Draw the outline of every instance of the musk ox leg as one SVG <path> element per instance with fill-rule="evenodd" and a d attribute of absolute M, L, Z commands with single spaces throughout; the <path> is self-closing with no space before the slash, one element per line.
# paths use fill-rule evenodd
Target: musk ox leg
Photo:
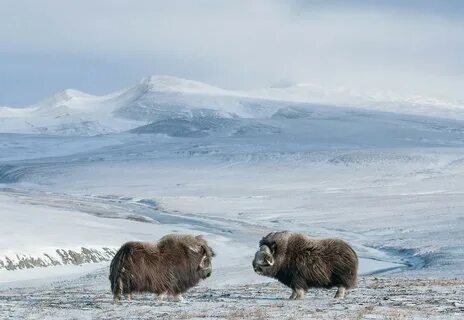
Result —
<path fill-rule="evenodd" d="M 303 289 L 293 289 L 293 290 L 292 294 L 289 299 L 294 300 L 300 300 L 304 298 L 305 294 L 305 290 Z"/>
<path fill-rule="evenodd" d="M 119 293 L 114 293 L 113 296 L 113 302 L 114 302 L 116 303 L 121 301 L 121 294 Z"/>
<path fill-rule="evenodd" d="M 296 293 L 295 289 L 292 289 L 292 293 L 290 297 L 288 298 L 291 300 L 297 299 L 296 298 Z"/>
<path fill-rule="evenodd" d="M 164 301 L 164 300 L 166 296 L 166 292 L 164 292 L 160 293 L 157 297 L 157 300 L 161 302 Z"/>
<path fill-rule="evenodd" d="M 334 298 L 341 299 L 343 299 L 345 296 L 346 292 L 346 288 L 342 286 L 339 286 Z"/>
<path fill-rule="evenodd" d="M 121 299 L 121 295 L 123 292 L 123 285 L 122 280 L 120 277 L 117 282 L 117 289 L 116 287 L 113 293 L 113 301 L 115 302 L 119 302 Z"/>
<path fill-rule="evenodd" d="M 296 298 L 294 299 L 299 300 L 300 300 L 304 298 L 305 294 L 305 290 L 301 289 L 297 289 L 296 292 Z"/>

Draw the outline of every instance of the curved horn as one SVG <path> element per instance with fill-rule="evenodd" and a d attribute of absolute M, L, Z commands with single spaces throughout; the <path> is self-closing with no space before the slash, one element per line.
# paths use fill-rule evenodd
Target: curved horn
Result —
<path fill-rule="evenodd" d="M 262 247 L 261 245 L 259 251 L 261 251 L 271 254 L 271 252 L 270 248 L 266 245 L 262 245 Z"/>
<path fill-rule="evenodd" d="M 205 261 L 207 257 L 208 256 L 204 255 L 201 260 L 199 266 L 202 268 L 206 267 L 205 266 Z"/>
<path fill-rule="evenodd" d="M 268 266 L 273 266 L 274 264 L 274 260 L 270 261 L 270 259 L 266 258 L 266 262 L 270 265 Z"/>
<path fill-rule="evenodd" d="M 188 249 L 196 253 L 200 253 L 202 249 L 202 247 L 200 246 L 191 246 L 187 247 L 190 248 Z"/>

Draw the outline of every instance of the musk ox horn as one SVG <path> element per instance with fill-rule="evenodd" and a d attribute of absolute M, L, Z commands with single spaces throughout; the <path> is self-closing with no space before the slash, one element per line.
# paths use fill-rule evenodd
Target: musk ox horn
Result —
<path fill-rule="evenodd" d="M 195 253 L 201 253 L 202 249 L 203 249 L 202 246 L 189 246 L 188 248 Z"/>
<path fill-rule="evenodd" d="M 266 262 L 270 265 L 268 266 L 273 266 L 274 264 L 274 260 L 270 261 L 270 259 L 266 258 L 265 257 Z"/>
<path fill-rule="evenodd" d="M 199 266 L 203 268 L 204 267 L 206 266 L 206 261 L 207 257 L 208 256 L 204 255 L 201 260 Z"/>
<path fill-rule="evenodd" d="M 271 254 L 271 252 L 270 248 L 266 245 L 262 245 L 261 247 L 260 245 L 260 250 L 258 251 L 261 251 Z"/>

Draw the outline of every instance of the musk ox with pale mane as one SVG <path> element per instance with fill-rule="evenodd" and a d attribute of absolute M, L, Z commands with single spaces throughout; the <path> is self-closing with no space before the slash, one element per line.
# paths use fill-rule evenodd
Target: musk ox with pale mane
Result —
<path fill-rule="evenodd" d="M 109 279 L 111 284 L 111 290 L 115 300 L 120 300 L 123 294 L 130 300 L 134 292 L 148 292 L 155 293 L 161 300 L 167 295 L 172 296 L 178 301 L 182 300 L 182 294 L 192 287 L 198 284 L 200 280 L 210 277 L 212 270 L 211 261 L 214 253 L 202 236 L 172 234 L 162 237 L 157 243 L 139 242 L 126 242 L 118 251 L 111 262 Z"/>
<path fill-rule="evenodd" d="M 256 253 L 253 262 L 253 267 L 256 273 L 276 279 L 293 290 L 290 299 L 302 299 L 309 288 L 329 288 L 334 287 L 338 288 L 335 298 L 344 298 L 347 289 L 351 288 L 355 285 L 357 276 L 358 260 L 356 253 L 345 241 L 337 239 L 313 239 L 303 234 L 284 231 L 282 232 L 273 232 L 262 238 L 259 244 L 261 248 Z"/>

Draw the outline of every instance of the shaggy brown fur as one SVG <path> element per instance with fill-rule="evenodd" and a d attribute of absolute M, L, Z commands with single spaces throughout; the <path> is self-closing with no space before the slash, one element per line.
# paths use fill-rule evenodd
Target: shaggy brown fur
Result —
<path fill-rule="evenodd" d="M 347 289 L 351 288 L 355 285 L 357 276 L 358 260 L 356 253 L 345 241 L 337 239 L 327 239 L 319 240 L 313 239 L 303 234 L 284 231 L 271 233 L 260 240 L 260 250 L 256 253 L 253 263 L 254 270 L 259 274 L 274 278 L 291 288 L 293 292 L 290 299 L 301 299 L 310 287 L 320 287 L 324 288 L 339 287 L 335 298 L 343 298 Z"/>
<path fill-rule="evenodd" d="M 170 234 L 160 239 L 158 243 L 136 242 L 125 243 L 118 251 L 111 262 L 109 279 L 111 284 L 111 289 L 115 300 L 120 300 L 122 293 L 130 299 L 133 292 L 151 292 L 157 294 L 161 299 L 166 295 L 175 296 L 177 300 L 182 300 L 181 294 L 211 275 L 212 269 L 211 260 L 214 255 L 213 251 L 202 236 L 197 236 Z"/>

